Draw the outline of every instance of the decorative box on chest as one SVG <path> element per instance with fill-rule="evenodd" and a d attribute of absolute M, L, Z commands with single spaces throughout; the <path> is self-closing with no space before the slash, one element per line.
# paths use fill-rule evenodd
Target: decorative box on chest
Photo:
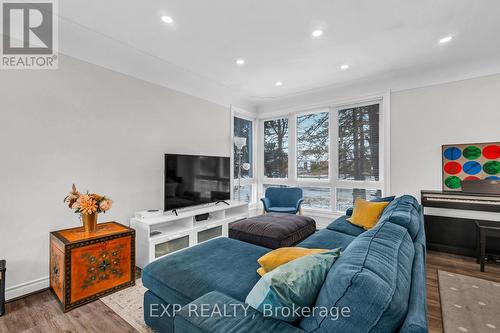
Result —
<path fill-rule="evenodd" d="M 50 233 L 50 286 L 62 305 L 65 312 L 117 290 L 131 286 L 135 284 L 135 230 L 114 222 L 98 224 L 96 231 L 91 233 L 85 232 L 83 227 L 61 230 Z"/>

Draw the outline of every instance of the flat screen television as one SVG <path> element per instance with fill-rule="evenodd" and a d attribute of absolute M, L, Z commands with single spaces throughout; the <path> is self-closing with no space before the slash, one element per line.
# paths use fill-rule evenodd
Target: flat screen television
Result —
<path fill-rule="evenodd" d="M 230 157 L 225 157 L 170 154 L 165 154 L 165 184 L 164 207 L 166 211 L 198 205 L 228 200 L 230 199 Z"/>

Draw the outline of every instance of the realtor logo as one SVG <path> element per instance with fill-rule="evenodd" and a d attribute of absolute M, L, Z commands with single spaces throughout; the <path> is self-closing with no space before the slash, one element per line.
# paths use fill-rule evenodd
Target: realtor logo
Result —
<path fill-rule="evenodd" d="M 5 0 L 1 2 L 2 34 L 1 61 L 0 69 L 57 69 L 58 65 L 58 28 L 57 5 L 56 0 L 42 0 L 19 1 Z"/>

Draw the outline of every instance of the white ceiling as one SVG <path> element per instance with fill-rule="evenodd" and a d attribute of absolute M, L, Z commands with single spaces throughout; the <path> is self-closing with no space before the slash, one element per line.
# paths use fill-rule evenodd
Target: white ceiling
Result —
<path fill-rule="evenodd" d="M 72 0 L 59 2 L 60 12 L 60 49 L 63 53 L 131 75 L 208 99 L 248 106 L 260 106 L 301 93 L 343 83 L 389 76 L 393 73 L 417 73 L 445 68 L 459 72 L 472 64 L 487 67 L 499 64 L 500 0 L 242 0 L 134 0 Z M 451 43 L 441 45 L 437 42 L 440 38 L 450 34 L 455 37 Z M 161 21 L 161 15 L 169 15 L 175 20 L 171 26 Z M 323 36 L 315 40 L 310 33 L 319 28 L 324 30 Z M 234 62 L 238 57 L 245 58 L 246 66 L 239 67 Z M 339 67 L 345 63 L 351 65 L 349 70 L 341 71 Z M 275 87 L 275 81 L 283 81 L 283 87 Z"/>

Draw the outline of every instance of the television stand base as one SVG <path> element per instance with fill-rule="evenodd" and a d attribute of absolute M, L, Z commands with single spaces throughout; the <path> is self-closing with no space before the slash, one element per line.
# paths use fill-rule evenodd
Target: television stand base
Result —
<path fill-rule="evenodd" d="M 175 213 L 175 216 L 179 216 L 178 215 L 177 209 L 174 209 L 171 211 L 174 215 Z"/>
<path fill-rule="evenodd" d="M 190 210 L 180 209 L 175 210 L 170 207 L 162 216 L 140 217 L 135 217 L 130 220 L 130 226 L 136 230 L 135 242 L 136 256 L 136 265 L 142 269 L 151 262 L 159 258 L 185 248 L 189 247 L 216 237 L 228 237 L 229 224 L 249 216 L 249 210 L 248 203 L 244 202 L 232 201 L 227 200 L 228 205 L 224 204 L 220 204 L 216 206 L 212 204 L 208 205 L 200 206 Z M 178 215 L 174 215 L 177 211 Z"/>
<path fill-rule="evenodd" d="M 223 203 L 229 206 L 230 205 L 227 201 L 223 200 L 218 200 L 220 201 L 216 201 L 215 204 L 216 205 L 220 203 Z"/>

